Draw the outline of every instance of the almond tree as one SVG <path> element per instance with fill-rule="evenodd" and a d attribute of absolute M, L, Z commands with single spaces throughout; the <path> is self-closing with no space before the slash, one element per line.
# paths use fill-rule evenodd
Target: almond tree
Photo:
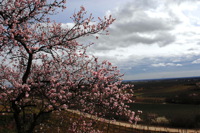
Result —
<path fill-rule="evenodd" d="M 72 16 L 73 26 L 64 27 L 62 24 L 50 21 L 49 16 L 56 13 L 56 9 L 65 9 L 66 0 L 53 0 L 49 1 L 45 0 L 0 0 L 0 59 L 2 63 L 0 65 L 0 114 L 8 113 L 12 114 L 16 124 L 16 130 L 20 133 L 29 133 L 33 132 L 35 127 L 41 122 L 40 118 L 45 115 L 57 110 L 57 111 L 69 109 L 74 109 L 96 115 L 113 119 L 120 116 L 127 117 L 133 122 L 135 118 L 134 112 L 130 111 L 125 103 L 131 102 L 132 93 L 131 89 L 127 90 L 128 85 L 121 85 L 121 75 L 119 70 L 108 61 L 98 62 L 98 58 L 85 54 L 88 46 L 77 43 L 76 39 L 82 37 L 94 34 L 106 32 L 106 28 L 115 20 L 111 16 L 98 19 L 95 23 L 91 14 L 85 17 L 86 12 L 84 7 L 81 7 L 79 11 Z"/>

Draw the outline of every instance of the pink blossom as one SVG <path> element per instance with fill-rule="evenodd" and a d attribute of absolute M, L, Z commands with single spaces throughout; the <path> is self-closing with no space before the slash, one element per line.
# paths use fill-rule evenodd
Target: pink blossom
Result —
<path fill-rule="evenodd" d="M 85 9 L 82 5 L 81 7 L 81 10 L 84 11 L 85 11 Z"/>
<path fill-rule="evenodd" d="M 56 91 L 56 89 L 52 89 L 51 88 L 50 93 L 55 93 Z"/>
<path fill-rule="evenodd" d="M 61 106 L 65 109 L 67 109 L 69 107 L 65 104 L 64 104 Z"/>
<path fill-rule="evenodd" d="M 29 95 L 27 91 L 25 94 L 25 97 L 29 97 Z"/>

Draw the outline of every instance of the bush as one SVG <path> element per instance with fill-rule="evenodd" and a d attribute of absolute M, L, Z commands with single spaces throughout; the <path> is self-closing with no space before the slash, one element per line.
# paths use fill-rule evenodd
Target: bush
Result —
<path fill-rule="evenodd" d="M 158 117 L 152 120 L 152 123 L 156 124 L 157 126 L 157 124 L 160 125 L 167 125 L 171 122 L 164 116 L 160 117 Z"/>

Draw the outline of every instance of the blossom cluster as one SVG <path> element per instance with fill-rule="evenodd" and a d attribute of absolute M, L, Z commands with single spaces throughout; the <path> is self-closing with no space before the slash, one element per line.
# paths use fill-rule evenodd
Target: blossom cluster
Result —
<path fill-rule="evenodd" d="M 26 125 L 32 125 L 26 130 L 32 131 L 41 115 L 57 110 L 72 109 L 78 110 L 99 116 L 103 116 L 110 119 L 114 119 L 120 116 L 124 116 L 128 118 L 132 121 L 136 120 L 134 112 L 128 109 L 129 107 L 126 103 L 132 102 L 133 93 L 130 85 L 125 85 L 121 84 L 122 76 L 116 66 L 114 66 L 108 61 L 99 62 L 97 57 L 86 55 L 87 46 L 78 43 L 75 39 L 82 37 L 105 32 L 106 28 L 115 20 L 112 16 L 100 18 L 95 23 L 91 13 L 87 18 L 85 8 L 81 7 L 79 12 L 73 14 L 71 18 L 74 23 L 72 27 L 67 27 L 63 28 L 62 24 L 51 21 L 47 16 L 56 13 L 57 8 L 66 9 L 65 4 L 66 0 L 54 0 L 50 1 L 44 0 L 2 0 L 0 3 L 0 59 L 2 62 L 0 65 L 0 105 L 4 107 L 0 109 L 0 113 L 13 113 L 17 127 L 18 133 L 23 131 L 28 118 L 30 122 Z M 32 115 L 31 120 L 28 116 Z M 22 113 L 24 117 L 21 119 Z M 27 110 L 29 113 L 25 114 Z"/>

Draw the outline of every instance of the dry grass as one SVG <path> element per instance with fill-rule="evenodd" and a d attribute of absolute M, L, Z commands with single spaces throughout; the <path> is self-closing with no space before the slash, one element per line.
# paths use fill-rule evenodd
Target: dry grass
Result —
<path fill-rule="evenodd" d="M 68 110 L 67 112 L 63 112 L 53 115 L 53 120 L 52 118 L 49 120 L 53 122 L 51 127 L 53 127 L 53 129 L 51 128 L 48 129 L 50 130 L 44 130 L 43 129 L 44 133 L 48 132 L 49 133 L 66 133 L 66 129 L 68 128 L 70 120 L 68 119 L 71 118 L 72 120 L 73 121 L 77 121 L 82 122 L 83 120 L 86 121 L 91 121 L 92 119 L 94 129 L 102 131 L 104 133 L 200 133 L 200 130 L 182 129 L 174 128 L 158 127 L 152 126 L 138 125 L 122 122 L 115 121 L 111 121 L 93 116 L 85 113 L 83 118 L 80 118 L 80 112 Z M 84 115 L 82 114 L 81 114 L 82 117 Z"/>
<path fill-rule="evenodd" d="M 50 118 L 45 121 L 45 124 L 41 124 L 37 126 L 35 132 L 44 133 L 68 133 L 67 131 L 70 127 L 71 123 L 76 122 L 80 124 L 84 121 L 93 123 L 92 127 L 93 129 L 102 131 L 104 133 L 169 133 L 167 132 L 176 133 L 184 133 L 200 133 L 200 130 L 195 130 L 179 129 L 162 127 L 158 127 L 141 125 L 136 125 L 122 122 L 112 121 L 111 121 L 93 116 L 88 114 L 83 114 L 77 111 L 67 110 L 69 111 L 54 112 L 50 117 Z M 0 133 L 14 133 L 14 129 L 4 129 L 8 127 L 6 126 L 0 128 Z M 76 126 L 81 130 L 82 127 L 79 125 Z"/>

